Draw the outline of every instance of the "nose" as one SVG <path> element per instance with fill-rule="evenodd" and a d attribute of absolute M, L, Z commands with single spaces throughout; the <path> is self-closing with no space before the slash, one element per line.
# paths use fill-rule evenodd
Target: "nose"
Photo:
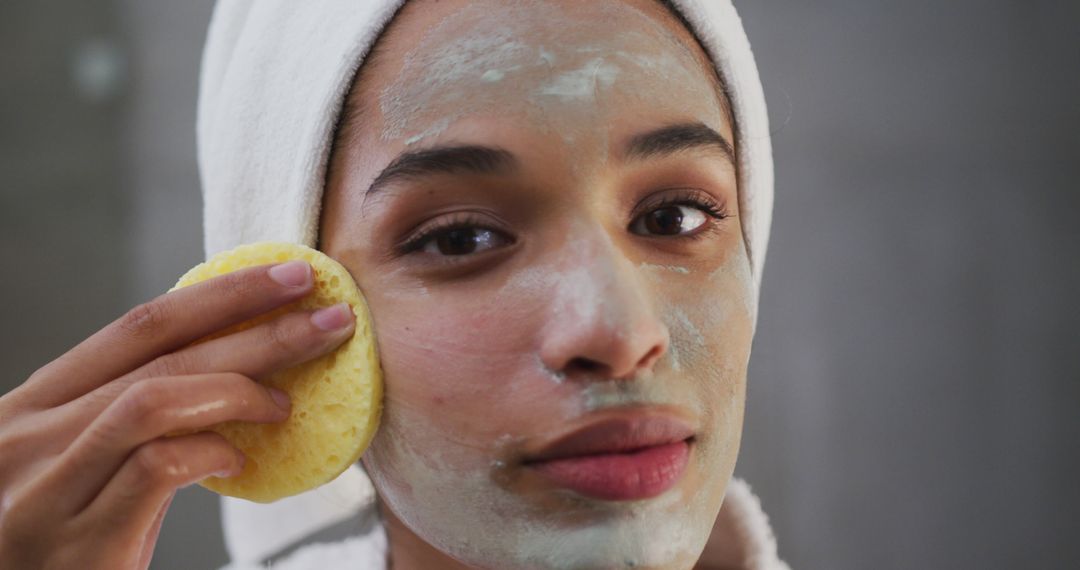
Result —
<path fill-rule="evenodd" d="M 668 351 L 670 339 L 668 328 L 656 314 L 651 298 L 652 294 L 629 260 L 607 241 L 607 247 L 595 247 L 561 266 L 556 284 L 551 291 L 550 313 L 542 333 L 540 356 L 545 366 L 569 380 L 590 378 L 600 380 L 630 379 L 640 374 L 650 372 L 658 360 Z"/>

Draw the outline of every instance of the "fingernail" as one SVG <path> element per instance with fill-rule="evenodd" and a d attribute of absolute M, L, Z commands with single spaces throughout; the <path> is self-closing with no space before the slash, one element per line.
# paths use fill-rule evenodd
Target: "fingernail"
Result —
<path fill-rule="evenodd" d="M 232 468 L 217 472 L 214 476 L 221 478 L 228 478 L 237 476 L 242 474 L 246 460 L 246 456 L 241 452 L 237 451 L 236 454 L 238 458 L 238 462 L 236 466 Z"/>
<path fill-rule="evenodd" d="M 268 390 L 275 403 L 282 409 L 288 411 L 290 408 L 290 398 L 286 392 L 275 388 L 270 387 Z"/>
<path fill-rule="evenodd" d="M 311 315 L 311 322 L 318 328 L 325 331 L 335 331 L 346 327 L 356 319 L 349 307 L 346 303 L 340 303 L 330 307 L 324 308 L 317 311 Z"/>
<path fill-rule="evenodd" d="M 269 276 L 276 282 L 286 287 L 294 288 L 297 287 L 303 287 L 309 284 L 311 280 L 311 273 L 310 266 L 307 262 L 300 260 L 292 260 L 271 267 L 268 272 Z"/>

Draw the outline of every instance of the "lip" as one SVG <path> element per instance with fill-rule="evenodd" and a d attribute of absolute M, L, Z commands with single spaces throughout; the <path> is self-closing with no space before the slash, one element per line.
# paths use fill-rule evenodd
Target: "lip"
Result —
<path fill-rule="evenodd" d="M 657 496 L 674 486 L 685 471 L 695 432 L 688 422 L 674 414 L 655 410 L 633 410 L 610 413 L 569 432 L 556 437 L 525 458 L 524 465 L 555 484 L 589 497 L 605 500 L 639 500 Z"/>

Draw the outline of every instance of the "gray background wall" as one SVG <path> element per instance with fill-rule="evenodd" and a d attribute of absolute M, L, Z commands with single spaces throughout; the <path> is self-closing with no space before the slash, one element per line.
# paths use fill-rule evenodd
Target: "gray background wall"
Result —
<path fill-rule="evenodd" d="M 739 473 L 753 483 L 779 534 L 782 554 L 796 569 L 1071 568 L 1080 560 L 1080 301 L 1080 3 L 1071 1 L 909 0 L 902 2 L 821 0 L 816 2 L 738 2 L 761 69 L 773 120 L 778 202 L 751 371 L 750 401 Z M 0 308 L 0 392 L 19 384 L 28 374 L 136 303 L 167 289 L 178 275 L 200 259 L 200 213 L 193 130 L 198 60 L 211 4 L 210 0 L 18 1 L 0 4 Z M 196 486 L 180 492 L 166 520 L 152 568 L 211 568 L 225 561 L 214 496 Z"/>

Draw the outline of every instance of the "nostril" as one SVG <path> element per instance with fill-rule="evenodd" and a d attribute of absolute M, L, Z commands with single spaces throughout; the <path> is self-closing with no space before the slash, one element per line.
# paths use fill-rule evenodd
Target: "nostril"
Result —
<path fill-rule="evenodd" d="M 646 369 L 650 369 L 662 355 L 663 352 L 663 348 L 659 346 L 655 346 L 640 360 L 640 367 Z"/>
<path fill-rule="evenodd" d="M 605 369 L 605 365 L 594 360 L 582 357 L 575 357 L 566 366 L 567 371 L 571 374 L 575 372 L 582 373 L 596 373 Z"/>

